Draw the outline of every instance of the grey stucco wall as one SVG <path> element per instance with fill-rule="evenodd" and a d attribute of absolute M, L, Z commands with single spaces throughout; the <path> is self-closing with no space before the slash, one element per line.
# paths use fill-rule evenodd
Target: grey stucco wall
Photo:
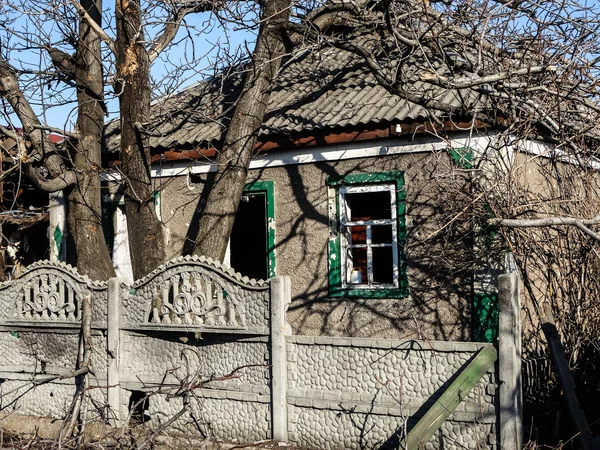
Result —
<path fill-rule="evenodd" d="M 450 226 L 444 227 L 469 201 L 469 180 L 467 172 L 453 164 L 447 153 L 422 153 L 305 164 L 251 171 L 247 181 L 273 181 L 274 187 L 276 252 L 276 270 L 278 275 L 289 275 L 292 280 L 292 302 L 287 318 L 296 334 L 341 336 L 436 339 L 465 341 L 471 339 L 472 270 L 469 265 L 472 245 L 470 239 L 471 225 L 468 215 L 455 218 Z M 403 171 L 405 175 L 407 213 L 406 218 L 409 297 L 402 299 L 331 299 L 328 295 L 328 247 L 329 229 L 327 177 L 372 172 Z M 169 243 L 170 257 L 180 254 L 194 224 L 194 213 L 199 205 L 203 184 L 193 184 L 186 175 L 162 180 L 162 215 Z"/>

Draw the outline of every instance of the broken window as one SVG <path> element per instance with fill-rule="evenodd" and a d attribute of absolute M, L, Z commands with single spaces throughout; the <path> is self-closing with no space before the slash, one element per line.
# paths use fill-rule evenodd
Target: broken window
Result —
<path fill-rule="evenodd" d="M 359 174 L 328 178 L 330 206 L 330 218 L 331 228 L 329 252 L 329 278 L 330 296 L 396 297 L 403 297 L 407 295 L 406 261 L 402 252 L 405 232 L 404 223 L 404 188 L 402 171 L 376 174 Z"/>
<path fill-rule="evenodd" d="M 242 197 L 237 210 L 235 220 L 230 237 L 229 248 L 230 266 L 249 278 L 268 279 L 268 255 L 266 197 L 265 193 L 246 193 Z"/>
<path fill-rule="evenodd" d="M 395 185 L 375 185 L 371 186 L 356 186 L 339 188 L 339 200 L 341 213 L 340 224 L 340 229 L 342 233 L 342 254 L 345 260 L 343 266 L 343 286 L 362 287 L 396 287 L 398 278 L 398 240 L 396 210 Z"/>
<path fill-rule="evenodd" d="M 265 279 L 275 276 L 275 258 L 274 249 L 275 243 L 273 182 L 269 181 L 251 183 L 246 186 L 239 204 L 227 249 L 224 262 L 243 275 L 257 279 Z"/>

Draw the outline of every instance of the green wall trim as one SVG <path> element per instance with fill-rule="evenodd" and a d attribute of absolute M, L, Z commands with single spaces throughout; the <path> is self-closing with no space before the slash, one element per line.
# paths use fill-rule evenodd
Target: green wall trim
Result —
<path fill-rule="evenodd" d="M 335 200 L 336 217 L 332 224 L 334 229 L 330 231 L 329 250 L 329 297 L 389 298 L 403 298 L 408 296 L 409 292 L 408 288 L 407 265 L 406 254 L 404 250 L 406 239 L 406 223 L 405 219 L 406 209 L 406 193 L 404 183 L 404 172 L 398 171 L 386 172 L 355 174 L 340 176 L 331 176 L 327 178 L 326 184 L 333 188 L 347 185 L 395 183 L 397 196 L 396 200 L 397 210 L 398 230 L 399 288 L 387 289 L 375 289 L 371 288 L 351 289 L 342 287 L 341 252 L 339 225 L 339 197 L 336 191 Z"/>
<path fill-rule="evenodd" d="M 460 148 L 449 148 L 448 152 L 451 158 L 455 164 L 464 169 L 473 169 L 473 150 L 469 147 L 462 147 Z"/>
<path fill-rule="evenodd" d="M 340 176 L 329 176 L 326 181 L 327 184 L 331 186 L 337 186 L 359 184 L 379 183 L 386 182 L 396 182 L 399 189 L 399 195 L 401 189 L 403 192 L 404 182 L 404 172 L 398 171 L 391 171 L 389 172 L 368 173 L 358 174 L 352 174 Z"/>
<path fill-rule="evenodd" d="M 275 233 L 275 218 L 274 195 L 274 185 L 273 181 L 255 181 L 245 185 L 244 189 L 244 193 L 258 193 L 262 192 L 266 195 L 267 217 L 267 270 L 269 278 L 276 276 Z"/>
<path fill-rule="evenodd" d="M 62 259 L 63 241 L 63 233 L 62 233 L 59 225 L 57 225 L 53 233 L 53 237 L 55 242 L 56 248 L 56 253 L 58 257 L 58 259 Z"/>
<path fill-rule="evenodd" d="M 497 340 L 499 323 L 498 318 L 499 313 L 498 306 L 498 292 L 488 291 L 486 292 L 474 292 L 473 297 L 472 310 L 473 340 L 479 342 L 487 342 L 492 343 Z M 492 245 L 492 240 L 496 239 L 497 232 L 495 227 L 489 226 L 487 219 L 494 216 L 488 204 L 484 205 L 487 212 L 486 217 L 476 220 L 475 226 L 483 245 L 486 249 Z M 473 169 L 473 150 L 469 147 L 461 147 L 459 148 L 449 148 L 448 152 L 453 162 L 458 166 L 464 169 Z"/>
<path fill-rule="evenodd" d="M 474 294 L 473 309 L 473 335 L 474 341 L 494 343 L 498 337 L 499 318 L 498 299 L 498 294 L 489 292 L 480 292 Z"/>

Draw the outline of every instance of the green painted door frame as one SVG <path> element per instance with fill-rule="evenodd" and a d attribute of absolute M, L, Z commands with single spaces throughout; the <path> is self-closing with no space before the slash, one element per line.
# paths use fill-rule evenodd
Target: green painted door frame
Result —
<path fill-rule="evenodd" d="M 267 244 L 267 272 L 269 278 L 276 276 L 275 238 L 275 220 L 274 197 L 274 186 L 273 181 L 255 181 L 245 185 L 244 190 L 244 195 L 261 194 L 265 194 L 266 206 Z"/>

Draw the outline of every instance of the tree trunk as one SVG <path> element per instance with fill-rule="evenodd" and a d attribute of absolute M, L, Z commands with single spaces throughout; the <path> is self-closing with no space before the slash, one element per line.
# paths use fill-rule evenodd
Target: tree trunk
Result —
<path fill-rule="evenodd" d="M 251 66 L 244 85 L 244 89 L 238 102 L 224 141 L 222 151 L 217 159 L 218 170 L 199 223 L 199 230 L 194 253 L 207 256 L 222 261 L 224 256 L 236 213 L 246 181 L 249 164 L 252 157 L 258 131 L 263 122 L 270 95 L 272 82 L 279 68 L 284 49 L 281 32 L 282 26 L 288 20 L 291 0 L 268 0 L 263 3 L 261 15 L 261 24 Z"/>
<path fill-rule="evenodd" d="M 77 174 L 77 182 L 68 195 L 68 227 L 75 244 L 78 271 L 96 280 L 105 280 L 116 275 L 113 266 L 103 234 L 101 200 L 100 179 L 97 168 L 101 167 L 101 140 L 104 124 L 103 81 L 100 46 L 100 40 L 83 19 L 80 26 L 75 75 L 78 95 L 78 111 L 77 130 L 81 136 L 77 143 L 73 158 Z M 82 0 L 81 4 L 97 23 L 101 24 L 101 0 Z"/>
<path fill-rule="evenodd" d="M 148 119 L 150 107 L 150 65 L 143 32 L 140 4 L 140 0 L 116 0 L 116 13 L 117 37 L 116 43 L 117 57 L 117 72 L 120 85 L 121 144 L 120 159 L 122 172 L 125 177 L 124 183 L 125 211 L 127 222 L 132 267 L 134 278 L 141 278 L 164 262 L 165 251 L 163 241 L 162 227 L 156 213 L 150 170 L 150 153 L 148 137 L 136 129 L 136 123 L 144 124 Z"/>

